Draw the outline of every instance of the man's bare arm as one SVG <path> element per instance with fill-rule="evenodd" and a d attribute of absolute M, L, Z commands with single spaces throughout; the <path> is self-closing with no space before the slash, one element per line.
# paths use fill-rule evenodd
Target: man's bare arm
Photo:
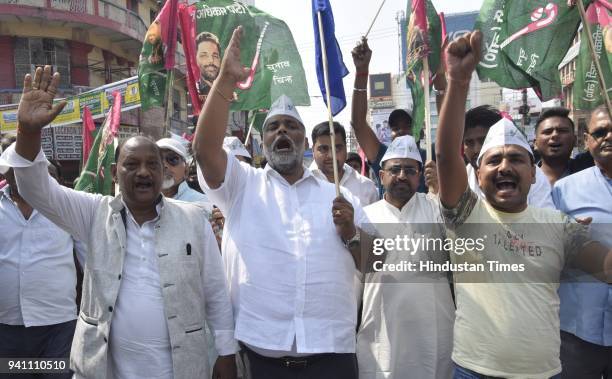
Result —
<path fill-rule="evenodd" d="M 446 52 L 446 64 L 448 75 L 448 86 L 441 109 L 436 141 L 436 151 L 440 199 L 442 204 L 448 208 L 454 208 L 458 203 L 468 184 L 467 175 L 461 155 L 461 148 L 464 125 L 465 108 L 471 76 L 480 58 L 481 32 L 475 31 L 451 43 Z"/>
<path fill-rule="evenodd" d="M 606 283 L 612 284 L 612 251 L 600 243 L 598 242 L 591 242 L 586 244 L 576 256 L 572 264 L 579 269 Z"/>
<path fill-rule="evenodd" d="M 227 164 L 227 156 L 222 146 L 228 120 L 231 101 L 236 83 L 245 79 L 249 73 L 249 69 L 242 66 L 240 59 L 240 43 L 243 30 L 241 26 L 235 29 L 222 61 L 219 75 L 211 89 L 198 120 L 193 146 L 194 153 L 207 184 L 211 188 L 217 188 L 223 183 Z"/>
<path fill-rule="evenodd" d="M 359 145 L 363 150 L 368 160 L 371 162 L 375 161 L 381 144 L 375 134 L 366 121 L 367 115 L 367 92 L 369 64 L 372 52 L 367 43 L 365 36 L 358 45 L 353 49 L 352 53 L 353 59 L 356 69 L 351 113 L 351 124 Z"/>

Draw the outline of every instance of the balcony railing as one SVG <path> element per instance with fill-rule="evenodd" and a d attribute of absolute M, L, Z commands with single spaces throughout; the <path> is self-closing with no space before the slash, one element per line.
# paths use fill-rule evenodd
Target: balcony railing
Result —
<path fill-rule="evenodd" d="M 147 30 L 147 26 L 137 13 L 117 5 L 110 1 L 104 0 L 98 0 L 99 4 L 99 12 L 102 17 L 108 18 L 121 24 L 126 25 L 140 36 L 143 38 Z M 78 1 L 94 1 L 92 0 L 75 0 Z M 76 1 L 74 0 L 62 0 L 65 1 Z"/>
<path fill-rule="evenodd" d="M 138 14 L 134 12 L 116 4 L 112 1 L 108 0 L 0 0 L 0 4 L 5 4 L 26 6 L 51 9 L 86 15 L 102 17 L 108 19 L 128 28 L 133 32 L 135 36 L 143 37 L 146 32 L 147 28 L 146 24 Z M 95 8 L 96 1 L 98 6 Z"/>

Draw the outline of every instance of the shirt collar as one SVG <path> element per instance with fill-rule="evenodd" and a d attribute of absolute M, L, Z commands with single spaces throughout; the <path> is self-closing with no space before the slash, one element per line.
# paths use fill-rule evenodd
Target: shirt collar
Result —
<path fill-rule="evenodd" d="M 264 173 L 269 177 L 274 177 L 279 180 L 283 183 L 289 185 L 285 178 L 268 164 L 264 167 Z M 312 172 L 308 167 L 304 167 L 304 172 L 302 177 L 292 185 L 296 185 L 303 181 L 310 180 L 314 180 L 318 184 L 319 184 Z"/>
<path fill-rule="evenodd" d="M 123 200 L 122 196 L 123 195 L 119 194 L 110 202 L 110 206 L 114 211 L 119 212 L 125 210 L 128 215 L 132 218 L 133 217 L 127 206 Z M 160 194 L 156 201 L 156 207 L 157 217 L 149 221 L 155 221 L 159 219 L 163 210 L 165 202 L 164 196 L 160 192 Z"/>
<path fill-rule="evenodd" d="M 403 214 L 405 214 L 411 211 L 415 206 L 416 201 L 418 196 L 416 192 L 413 195 L 405 205 L 400 209 L 399 209 L 386 200 L 384 195 L 382 200 L 389 210 L 390 209 L 398 218 Z"/>
<path fill-rule="evenodd" d="M 21 215 L 21 212 L 16 202 L 12 200 L 11 195 L 10 197 L 11 192 L 10 187 L 7 183 L 7 185 L 1 189 L 0 190 L 0 200 L 4 199 L 5 200 L 9 201 Z M 32 220 L 38 213 L 37 209 L 33 209 L 32 213 L 30 216 L 29 220 Z"/>
<path fill-rule="evenodd" d="M 340 185 L 342 185 L 348 180 L 351 175 L 354 175 L 354 171 L 355 171 L 352 167 L 345 163 L 342 167 L 344 171 L 343 175 L 340 179 Z M 327 181 L 328 181 L 327 177 L 325 175 L 318 167 L 318 166 L 314 160 L 311 165 L 310 164 L 309 169 L 312 173 L 314 175 L 320 179 Z"/>
<path fill-rule="evenodd" d="M 177 199 L 178 199 L 182 197 L 189 188 L 185 179 L 179 184 L 176 195 L 172 198 Z"/>

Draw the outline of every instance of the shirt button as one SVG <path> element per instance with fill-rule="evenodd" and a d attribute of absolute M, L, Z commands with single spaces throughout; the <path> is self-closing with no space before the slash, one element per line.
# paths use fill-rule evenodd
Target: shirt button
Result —
<path fill-rule="evenodd" d="M 103 339 L 106 344 L 108 341 L 106 337 L 103 338 Z"/>
<path fill-rule="evenodd" d="M 118 280 L 121 280 L 122 276 L 120 273 L 118 276 Z"/>
<path fill-rule="evenodd" d="M 108 307 L 108 308 L 111 313 L 113 311 L 113 307 L 111 306 Z"/>

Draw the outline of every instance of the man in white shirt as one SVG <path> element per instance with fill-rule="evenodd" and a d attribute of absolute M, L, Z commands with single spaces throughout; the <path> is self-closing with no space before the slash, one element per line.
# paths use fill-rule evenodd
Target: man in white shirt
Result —
<path fill-rule="evenodd" d="M 502 119 L 490 128 L 477 159 L 479 182 L 486 198 L 481 198 L 470 189 L 460 150 L 464 111 L 472 73 L 480 60 L 482 33 L 476 31 L 452 42 L 446 50 L 446 63 L 448 70 L 448 90 L 441 109 L 436 146 L 441 208 L 445 223 L 452 231 L 456 242 L 472 238 L 475 244 L 468 248 L 464 243 L 460 251 L 458 243 L 450 257 L 454 265 L 457 305 L 452 358 L 456 365 L 454 378 L 479 379 L 487 377 L 518 378 L 558 378 L 560 373 L 559 297 L 557 291 L 562 270 L 567 266 L 579 268 L 606 282 L 612 281 L 612 252 L 600 244 L 591 241 L 586 228 L 559 211 L 528 206 L 527 199 L 530 188 L 535 180 L 535 163 L 532 151 L 525 137 L 510 120 Z"/>
<path fill-rule="evenodd" d="M 399 266 L 408 260 L 418 265 L 421 260 L 446 261 L 449 255 L 441 251 L 428 251 L 423 247 L 409 255 L 398 249 L 390 249 L 367 266 L 364 287 L 362 321 L 357 340 L 357 350 L 360 379 L 448 379 L 452 377 L 452 363 L 451 359 L 454 306 L 446 271 L 431 273 L 396 271 L 384 268 L 383 264 Z M 381 161 L 381 180 L 386 190 L 383 199 L 364 208 L 369 224 L 362 223 L 362 228 L 380 240 L 406 236 L 413 238 L 427 232 L 428 238 L 443 238 L 443 231 L 440 224 L 439 205 L 437 199 L 429 195 L 417 192 L 422 164 L 419 150 L 412 136 L 404 135 L 393 140 Z"/>
<path fill-rule="evenodd" d="M 2 155 L 0 159 L 0 172 L 7 179 L 8 185 L 0 190 L 0 272 L 0 358 L 59 358 L 68 359 L 75 329 L 77 312 L 76 297 L 76 271 L 73 256 L 73 238 L 34 209 L 20 196 L 12 169 Z M 73 375 L 67 372 L 55 376 L 66 379 Z M 28 374 L 23 374 L 24 378 L 34 377 Z"/>
<path fill-rule="evenodd" d="M 344 187 L 354 196 L 360 200 L 362 208 L 378 200 L 378 192 L 373 181 L 361 175 L 351 167 L 345 163 L 347 157 L 346 134 L 344 127 L 341 124 L 334 122 L 336 156 L 338 171 L 339 184 Z M 313 152 L 314 160 L 310 167 L 310 169 L 316 177 L 333 183 L 334 181 L 331 141 L 329 123 L 325 121 L 315 126 L 311 134 L 313 145 Z"/>
<path fill-rule="evenodd" d="M 46 174 L 46 160 L 41 149 L 41 129 L 58 115 L 66 102 L 51 105 L 60 80 L 58 72 L 51 76 L 51 66 L 37 69 L 33 79 L 28 73 L 24 81 L 24 91 L 19 105 L 17 144 L 5 153 L 7 162 L 12 166 L 22 195 L 35 209 L 88 246 L 84 272 L 83 296 L 71 353 L 71 366 L 77 378 L 97 379 L 118 378 L 192 379 L 211 375 L 205 355 L 207 344 L 203 329 L 204 319 L 214 329 L 216 346 L 220 356 L 213 369 L 214 378 L 236 379 L 235 354 L 237 348 L 233 335 L 233 316 L 220 256 L 214 236 L 202 209 L 198 206 L 165 198 L 160 194 L 163 171 L 160 151 L 153 141 L 141 136 L 130 138 L 117 148 L 113 175 L 120 188 L 120 195 L 113 197 L 75 191 L 61 186 Z"/>
<path fill-rule="evenodd" d="M 362 211 L 358 204 L 348 192 L 343 191 L 344 197 L 336 197 L 334 185 L 313 176 L 310 170 L 303 167 L 303 154 L 305 146 L 305 128 L 295 108 L 288 97 L 281 95 L 273 104 L 263 126 L 264 153 L 268 161 L 266 169 L 256 169 L 238 161 L 234 156 L 225 152 L 222 147 L 234 84 L 248 76 L 248 69 L 243 68 L 240 59 L 240 40 L 243 27 L 237 27 L 224 55 L 221 71 L 211 90 L 199 119 L 193 146 L 199 167 L 199 177 L 212 201 L 220 208 L 226 218 L 222 248 L 236 320 L 236 339 L 242 343 L 246 370 L 252 379 L 298 378 L 315 379 L 353 379 L 357 377 L 357 364 L 355 356 L 355 335 L 357 308 L 353 279 L 359 255 L 358 233 L 353 219 L 360 219 Z"/>

